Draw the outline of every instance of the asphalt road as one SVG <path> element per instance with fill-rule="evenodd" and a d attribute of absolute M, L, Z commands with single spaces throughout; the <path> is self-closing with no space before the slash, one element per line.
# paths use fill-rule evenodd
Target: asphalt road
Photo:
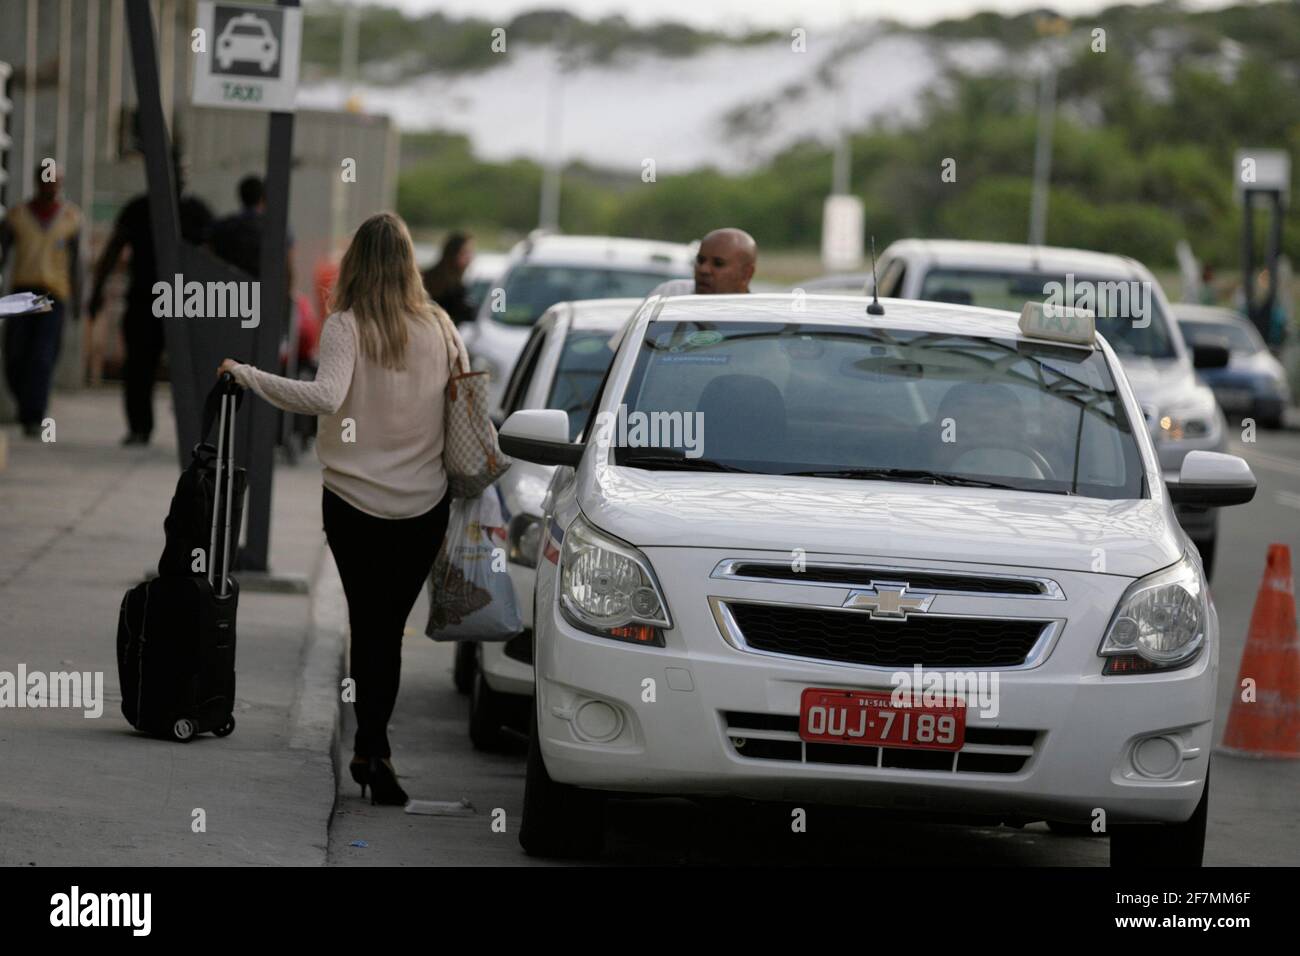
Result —
<path fill-rule="evenodd" d="M 458 695 L 451 684 L 452 649 L 423 639 L 424 600 L 412 614 L 404 661 L 403 688 L 393 726 L 395 764 L 414 799 L 471 801 L 476 813 L 462 817 L 416 816 L 362 802 L 343 765 L 328 858 L 332 864 L 531 864 L 516 842 L 524 785 L 524 746 L 506 754 L 478 754 L 466 736 L 468 699 Z M 870 863 L 901 861 L 931 865 L 1107 865 L 1107 838 L 1057 836 L 1044 826 L 976 828 L 885 819 L 869 812 L 807 806 L 807 833 L 790 833 L 790 807 L 731 803 L 702 806 L 680 799 L 614 800 L 608 814 L 604 862 L 611 864 L 818 863 Z M 1250 460 L 1260 487 L 1253 503 L 1223 512 L 1218 562 L 1211 588 L 1223 628 L 1216 735 L 1220 738 L 1234 691 L 1248 624 L 1270 542 L 1287 543 L 1300 571 L 1300 427 L 1286 432 L 1261 432 L 1254 443 L 1235 442 L 1232 450 Z M 1300 862 L 1300 761 L 1265 761 L 1215 754 L 1206 853 L 1206 865 L 1294 865 Z"/>

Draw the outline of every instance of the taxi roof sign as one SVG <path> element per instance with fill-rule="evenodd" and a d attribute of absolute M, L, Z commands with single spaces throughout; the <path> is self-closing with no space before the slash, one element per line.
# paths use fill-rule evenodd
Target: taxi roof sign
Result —
<path fill-rule="evenodd" d="M 1023 306 L 1018 326 L 1024 336 L 1092 347 L 1095 341 L 1095 316 L 1091 310 L 1050 303 L 1030 301 Z"/>

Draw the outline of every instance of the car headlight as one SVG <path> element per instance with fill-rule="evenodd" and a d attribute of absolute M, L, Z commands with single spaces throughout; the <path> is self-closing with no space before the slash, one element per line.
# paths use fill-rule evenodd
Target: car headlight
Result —
<path fill-rule="evenodd" d="M 1217 401 L 1209 389 L 1197 389 L 1195 398 L 1161 409 L 1155 417 L 1157 440 L 1174 441 L 1189 439 L 1203 439 L 1214 435 L 1218 429 Z"/>
<path fill-rule="evenodd" d="M 1125 591 L 1112 618 L 1098 653 L 1108 659 L 1102 673 L 1110 675 L 1141 673 L 1173 669 L 1187 665 L 1198 655 L 1205 643 L 1208 608 L 1206 590 L 1202 576 L 1196 565 L 1186 556 L 1177 564 L 1136 581 Z"/>
<path fill-rule="evenodd" d="M 1158 421 L 1159 428 L 1158 437 L 1164 440 L 1174 441 L 1187 439 L 1204 438 L 1212 433 L 1214 425 L 1212 416 L 1200 414 L 1190 414 L 1175 412 L 1162 413 Z"/>
<path fill-rule="evenodd" d="M 543 525 L 541 519 L 535 515 L 517 514 L 510 522 L 508 535 L 509 545 L 508 557 L 510 562 L 526 567 L 537 568 Z"/>
<path fill-rule="evenodd" d="M 662 629 L 672 626 L 665 599 L 646 558 L 637 549 L 604 534 L 579 517 L 569 527 L 564 536 L 560 558 L 560 607 L 569 623 L 590 633 L 644 645 L 665 646 Z"/>

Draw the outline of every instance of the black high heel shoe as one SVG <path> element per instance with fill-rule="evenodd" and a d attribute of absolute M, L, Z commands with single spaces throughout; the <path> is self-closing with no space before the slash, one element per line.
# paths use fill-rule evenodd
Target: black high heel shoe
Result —
<path fill-rule="evenodd" d="M 368 768 L 371 791 L 371 804 L 403 806 L 408 802 L 408 796 L 398 783 L 390 763 L 385 759 L 371 757 Z"/>
<path fill-rule="evenodd" d="M 364 800 L 366 794 L 366 787 L 371 782 L 369 763 L 369 759 L 362 757 L 354 757 L 349 765 L 350 772 L 352 777 L 361 787 L 361 795 Z"/>

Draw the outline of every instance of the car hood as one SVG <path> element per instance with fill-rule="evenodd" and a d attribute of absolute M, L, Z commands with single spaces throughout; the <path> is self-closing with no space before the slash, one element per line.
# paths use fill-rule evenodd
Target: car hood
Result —
<path fill-rule="evenodd" d="M 1183 551 L 1179 533 L 1166 517 L 1163 503 L 1152 499 L 1112 500 L 888 482 L 774 476 L 656 471 L 610 466 L 586 472 L 579 494 L 580 507 L 596 526 L 635 545 L 793 551 L 970 563 L 1141 576 L 1177 561 Z"/>

